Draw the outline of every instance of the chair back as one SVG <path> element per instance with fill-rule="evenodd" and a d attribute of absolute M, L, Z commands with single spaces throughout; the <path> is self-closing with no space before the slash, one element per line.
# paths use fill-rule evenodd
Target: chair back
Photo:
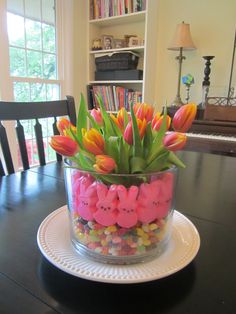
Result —
<path fill-rule="evenodd" d="M 71 122 L 74 124 L 76 123 L 76 115 L 74 98 L 71 96 L 66 96 L 66 100 L 36 102 L 10 102 L 0 101 L 0 141 L 2 152 L 8 175 L 15 172 L 6 131 L 1 121 L 16 120 L 16 131 L 23 168 L 25 170 L 30 168 L 25 137 L 25 132 L 20 120 L 35 120 L 35 124 L 34 126 L 39 162 L 40 165 L 45 165 L 46 163 L 43 139 L 42 126 L 39 121 L 40 118 L 48 118 L 53 117 L 54 121 L 52 125 L 54 135 L 59 134 L 56 124 L 57 122 L 57 117 L 68 116 Z M 6 175 L 1 158 L 0 160 L 0 176 Z M 62 157 L 57 154 L 57 161 L 61 161 Z"/>

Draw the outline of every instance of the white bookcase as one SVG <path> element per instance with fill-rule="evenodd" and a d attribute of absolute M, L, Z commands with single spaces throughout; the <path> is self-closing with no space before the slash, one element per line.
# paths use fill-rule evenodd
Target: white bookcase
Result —
<path fill-rule="evenodd" d="M 115 85 L 133 89 L 142 92 L 142 102 L 153 103 L 155 98 L 155 69 L 157 53 L 156 54 L 157 43 L 156 39 L 157 35 L 157 20 L 158 0 L 146 0 L 146 10 L 137 12 L 104 18 L 90 19 L 90 9 L 88 6 L 88 52 L 89 56 L 88 69 L 88 80 L 87 85 L 93 85 L 97 84 L 108 85 Z M 95 63 L 95 55 L 98 56 L 100 54 L 116 52 L 120 52 L 123 51 L 130 51 L 139 54 L 139 63 L 137 68 L 143 70 L 143 80 L 123 80 L 95 81 L 95 72 L 96 68 Z M 105 50 L 92 50 L 93 41 L 97 38 L 102 38 L 103 35 L 113 36 L 113 38 L 122 39 L 126 35 L 137 35 L 138 38 L 144 39 L 144 45 L 139 46 Z M 88 4 L 90 6 L 89 1 Z"/>

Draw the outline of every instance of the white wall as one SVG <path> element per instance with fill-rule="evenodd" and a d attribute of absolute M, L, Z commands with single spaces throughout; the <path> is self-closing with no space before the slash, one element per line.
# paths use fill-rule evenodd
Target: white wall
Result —
<path fill-rule="evenodd" d="M 187 59 L 183 61 L 182 76 L 188 73 L 192 74 L 196 80 L 190 92 L 191 96 L 190 100 L 198 103 L 201 102 L 202 88 L 202 83 L 204 76 L 205 61 L 201 57 L 205 55 L 212 55 L 216 57 L 212 62 L 210 78 L 211 86 L 209 93 L 216 94 L 215 96 L 219 96 L 228 89 L 234 37 L 236 24 L 236 0 L 159 0 L 157 44 L 157 62 L 156 101 L 159 107 L 167 100 L 167 104 L 172 102 L 176 94 L 178 70 L 178 64 L 175 58 L 178 52 L 174 51 L 166 50 L 175 31 L 176 25 L 183 21 L 190 24 L 192 38 L 197 48 L 195 51 L 183 52 Z M 185 87 L 181 82 L 181 99 L 185 100 Z M 235 67 L 234 86 L 236 85 L 236 69 Z"/>

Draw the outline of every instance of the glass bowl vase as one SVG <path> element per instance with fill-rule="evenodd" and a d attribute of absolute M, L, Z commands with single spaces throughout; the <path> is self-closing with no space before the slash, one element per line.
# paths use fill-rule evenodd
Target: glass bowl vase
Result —
<path fill-rule="evenodd" d="M 79 253 L 99 262 L 118 264 L 129 264 L 143 262 L 158 256 L 165 250 L 171 237 L 172 225 L 172 219 L 175 201 L 175 190 L 177 175 L 177 168 L 175 167 L 165 171 L 145 174 L 112 174 L 102 175 L 92 172 L 85 171 L 72 167 L 65 163 L 65 181 L 67 194 L 71 237 L 71 241 L 74 247 Z"/>

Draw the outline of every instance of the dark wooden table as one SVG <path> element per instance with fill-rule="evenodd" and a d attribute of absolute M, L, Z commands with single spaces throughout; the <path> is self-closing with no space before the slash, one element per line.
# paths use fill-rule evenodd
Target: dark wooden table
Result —
<path fill-rule="evenodd" d="M 199 313 L 203 314 L 236 313 L 236 158 L 230 157 L 190 152 L 181 152 L 180 155 L 187 165 L 186 169 L 180 171 L 177 192 L 177 200 L 176 209 L 184 214 L 194 223 L 198 230 L 201 238 L 201 247 L 195 259 L 185 268 L 173 275 L 162 279 L 146 283 L 122 285 L 94 282 L 74 277 L 58 269 L 49 263 L 42 255 L 38 248 L 36 238 L 39 225 L 48 214 L 67 203 L 66 202 L 62 168 L 60 164 L 52 164 L 4 177 L 0 179 L 0 313 L 14 314 L 19 313 L 78 313 L 91 314 L 102 313 L 106 314 L 125 313 L 133 314 L 140 313 L 144 314 L 159 313 Z"/>

